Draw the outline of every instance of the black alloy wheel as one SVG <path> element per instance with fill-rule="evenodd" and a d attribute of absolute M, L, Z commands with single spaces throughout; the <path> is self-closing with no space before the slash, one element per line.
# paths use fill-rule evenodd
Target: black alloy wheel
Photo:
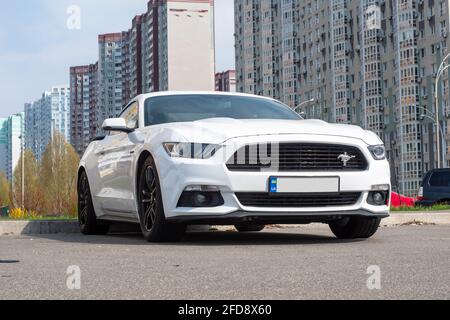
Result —
<path fill-rule="evenodd" d="M 141 230 L 145 239 L 150 242 L 173 242 L 178 241 L 184 236 L 186 229 L 186 225 L 168 222 L 165 217 L 164 209 L 158 173 L 153 159 L 150 155 L 144 163 L 140 171 L 138 190 L 139 214 Z"/>
<path fill-rule="evenodd" d="M 142 218 L 144 227 L 147 232 L 151 231 L 156 219 L 157 201 L 157 194 L 156 179 L 155 172 L 152 166 L 147 166 L 144 173 L 144 182 L 142 186 L 141 195 L 141 212 L 143 212 L 143 216 Z"/>
<path fill-rule="evenodd" d="M 80 176 L 78 184 L 78 219 L 81 232 L 85 235 L 103 235 L 109 232 L 109 225 L 105 223 L 100 223 L 97 219 L 92 201 L 92 198 L 88 179 L 87 175 L 85 171 L 83 171 Z"/>

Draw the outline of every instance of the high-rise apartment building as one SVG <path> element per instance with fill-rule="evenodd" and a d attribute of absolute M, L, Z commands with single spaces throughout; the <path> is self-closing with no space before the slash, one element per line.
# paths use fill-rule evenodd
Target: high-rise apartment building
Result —
<path fill-rule="evenodd" d="M 71 141 L 70 104 L 70 88 L 67 86 L 53 86 L 49 92 L 44 92 L 40 99 L 31 104 L 25 104 L 25 147 L 30 150 L 35 154 L 36 158 L 40 160 L 48 144 L 51 140 L 55 132 L 62 134 L 69 143 Z"/>
<path fill-rule="evenodd" d="M 165 90 L 198 90 L 215 91 L 214 12 L 213 0 L 149 0 L 146 13 L 135 16 L 129 30 L 117 33 L 102 34 L 98 36 L 99 58 L 97 65 L 73 67 L 70 70 L 72 98 L 72 143 L 79 154 L 83 153 L 89 142 L 99 133 L 104 119 L 118 116 L 127 103 L 139 94 Z"/>
<path fill-rule="evenodd" d="M 145 93 L 159 91 L 159 3 L 156 1 L 149 1 L 147 5 L 147 11 L 142 15 L 141 36 L 141 51 L 142 73 L 142 91 Z"/>
<path fill-rule="evenodd" d="M 13 180 L 14 171 L 20 159 L 22 150 L 22 139 L 24 136 L 24 113 L 18 113 L 20 114 L 13 115 L 7 118 L 0 119 L 0 171 L 2 171 L 11 183 Z"/>
<path fill-rule="evenodd" d="M 214 4 L 212 0 L 166 0 L 162 1 L 152 0 L 153 5 L 158 5 L 158 58 L 159 76 L 159 90 L 163 91 L 170 90 L 202 90 L 215 91 L 215 61 L 214 26 Z"/>
<path fill-rule="evenodd" d="M 163 90 L 207 90 L 214 91 L 215 56 L 214 47 L 214 7 L 212 0 L 149 0 L 147 12 L 134 18 L 130 30 L 117 33 L 99 35 L 99 60 L 98 73 L 100 120 L 100 125 L 105 118 L 117 116 L 125 105 L 133 98 L 139 94 Z"/>
<path fill-rule="evenodd" d="M 13 115 L 8 118 L 7 133 L 7 168 L 6 175 L 9 181 L 13 181 L 14 170 L 19 162 L 22 152 L 23 146 L 22 141 L 24 137 L 24 116 L 23 112 Z"/>
<path fill-rule="evenodd" d="M 96 136 L 98 129 L 97 117 L 99 117 L 97 99 L 97 89 L 98 63 L 89 65 L 73 67 L 70 68 L 70 83 L 71 131 L 71 142 L 76 151 L 81 155 L 95 136 Z"/>
<path fill-rule="evenodd" d="M 51 125 L 51 130 L 52 134 L 56 131 L 62 134 L 69 143 L 71 142 L 71 138 L 70 103 L 70 86 L 63 85 L 65 86 L 56 86 L 52 87 L 50 92 L 51 96 L 51 113 L 49 118 Z"/>
<path fill-rule="evenodd" d="M 449 51 L 449 4 L 447 0 L 424 1 L 408 0 L 383 1 L 372 0 L 236 0 L 235 5 L 235 18 L 237 85 L 238 91 L 275 97 L 293 108 L 304 101 L 315 100 L 304 108 L 309 118 L 318 118 L 331 122 L 357 124 L 378 134 L 386 144 L 391 165 L 394 189 L 408 195 L 416 194 L 423 174 L 430 169 L 437 167 L 434 116 L 436 110 L 434 98 L 435 75 L 443 58 Z M 450 155 L 448 151 L 450 136 L 447 129 L 449 114 L 449 77 L 447 73 L 441 79 L 439 87 L 439 111 L 442 127 L 445 137 L 442 149 L 446 156 L 445 165 L 449 165 Z"/>
<path fill-rule="evenodd" d="M 124 106 L 123 99 L 123 81 L 124 59 L 123 54 L 125 37 L 125 33 L 112 33 L 111 34 L 98 35 L 99 50 L 98 73 L 98 101 L 99 113 L 98 124 L 100 127 L 105 119 L 118 116 Z"/>
<path fill-rule="evenodd" d="M 142 92 L 142 48 L 142 22 L 143 16 L 138 14 L 132 21 L 132 27 L 128 31 L 124 32 L 124 38 L 122 55 L 123 57 L 123 78 L 122 82 L 123 86 L 123 97 L 122 102 L 124 106 L 132 99 Z"/>
<path fill-rule="evenodd" d="M 0 172 L 3 172 L 6 177 L 7 167 L 7 123 L 8 119 L 6 118 L 0 118 Z"/>
<path fill-rule="evenodd" d="M 214 3 L 210 0 L 186 0 L 182 1 L 172 0 L 149 0 L 147 8 L 147 12 L 139 17 L 141 22 L 142 89 L 144 93 L 169 90 L 203 90 L 214 91 L 215 54 L 214 49 Z"/>
<path fill-rule="evenodd" d="M 48 92 L 44 92 L 40 99 L 32 103 L 25 103 L 25 148 L 31 150 L 36 157 L 40 159 L 45 150 L 46 146 L 48 142 L 46 138 L 49 134 L 45 134 L 47 126 L 42 124 L 47 117 L 47 112 L 50 108 L 50 95 Z"/>
<path fill-rule="evenodd" d="M 218 73 L 216 73 L 215 80 L 215 91 L 228 92 L 236 92 L 236 71 L 234 70 L 229 70 L 224 72 Z"/>

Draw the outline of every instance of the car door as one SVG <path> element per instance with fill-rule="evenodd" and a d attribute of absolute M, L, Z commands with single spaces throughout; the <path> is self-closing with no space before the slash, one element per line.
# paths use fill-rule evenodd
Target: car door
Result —
<path fill-rule="evenodd" d="M 137 146 L 136 141 L 134 138 L 135 133 L 115 132 L 110 132 L 97 148 L 98 168 L 98 172 L 101 182 L 101 190 L 99 197 L 102 211 L 106 214 L 125 218 L 134 217 L 136 207 L 134 202 L 132 168 L 135 150 Z M 138 101 L 134 101 L 125 108 L 120 117 L 125 119 L 129 128 L 135 129 L 138 127 L 139 111 Z"/>

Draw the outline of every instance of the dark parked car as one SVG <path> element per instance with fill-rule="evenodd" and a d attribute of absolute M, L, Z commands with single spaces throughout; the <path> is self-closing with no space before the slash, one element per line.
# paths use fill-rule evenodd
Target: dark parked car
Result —
<path fill-rule="evenodd" d="M 416 206 L 429 206 L 437 204 L 450 204 L 450 169 L 433 169 L 426 174 L 424 178 L 421 186 L 419 190 L 418 199 L 419 201 L 416 202 Z"/>

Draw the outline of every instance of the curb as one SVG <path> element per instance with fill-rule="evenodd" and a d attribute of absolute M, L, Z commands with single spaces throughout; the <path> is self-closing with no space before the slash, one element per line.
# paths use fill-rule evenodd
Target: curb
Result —
<path fill-rule="evenodd" d="M 25 235 L 48 234 L 72 234 L 81 232 L 77 221 L 0 221 L 0 236 L 9 235 Z M 450 212 L 433 212 L 427 213 L 418 212 L 410 213 L 406 212 L 404 213 L 392 213 L 390 217 L 382 220 L 382 227 L 390 227 L 413 224 L 450 225 Z M 312 224 L 310 225 L 284 225 L 274 226 L 273 228 L 312 227 L 317 227 L 319 224 Z M 190 226 L 188 231 L 197 232 L 208 231 L 208 227 L 204 226 Z M 121 227 L 118 225 L 115 231 L 138 231 L 138 228 L 129 226 L 127 227 Z M 217 230 L 224 230 L 233 229 L 232 227 L 221 227 Z"/>
<path fill-rule="evenodd" d="M 391 213 L 390 217 L 383 220 L 382 222 L 382 226 L 394 226 L 410 224 L 423 224 L 446 225 L 450 225 L 450 212 L 440 212 L 419 212 Z"/>
<path fill-rule="evenodd" d="M 43 234 L 54 234 L 63 233 L 68 234 L 75 233 L 79 233 L 79 224 L 75 221 L 47 221 L 0 221 L 0 236 L 5 235 L 20 235 Z"/>

